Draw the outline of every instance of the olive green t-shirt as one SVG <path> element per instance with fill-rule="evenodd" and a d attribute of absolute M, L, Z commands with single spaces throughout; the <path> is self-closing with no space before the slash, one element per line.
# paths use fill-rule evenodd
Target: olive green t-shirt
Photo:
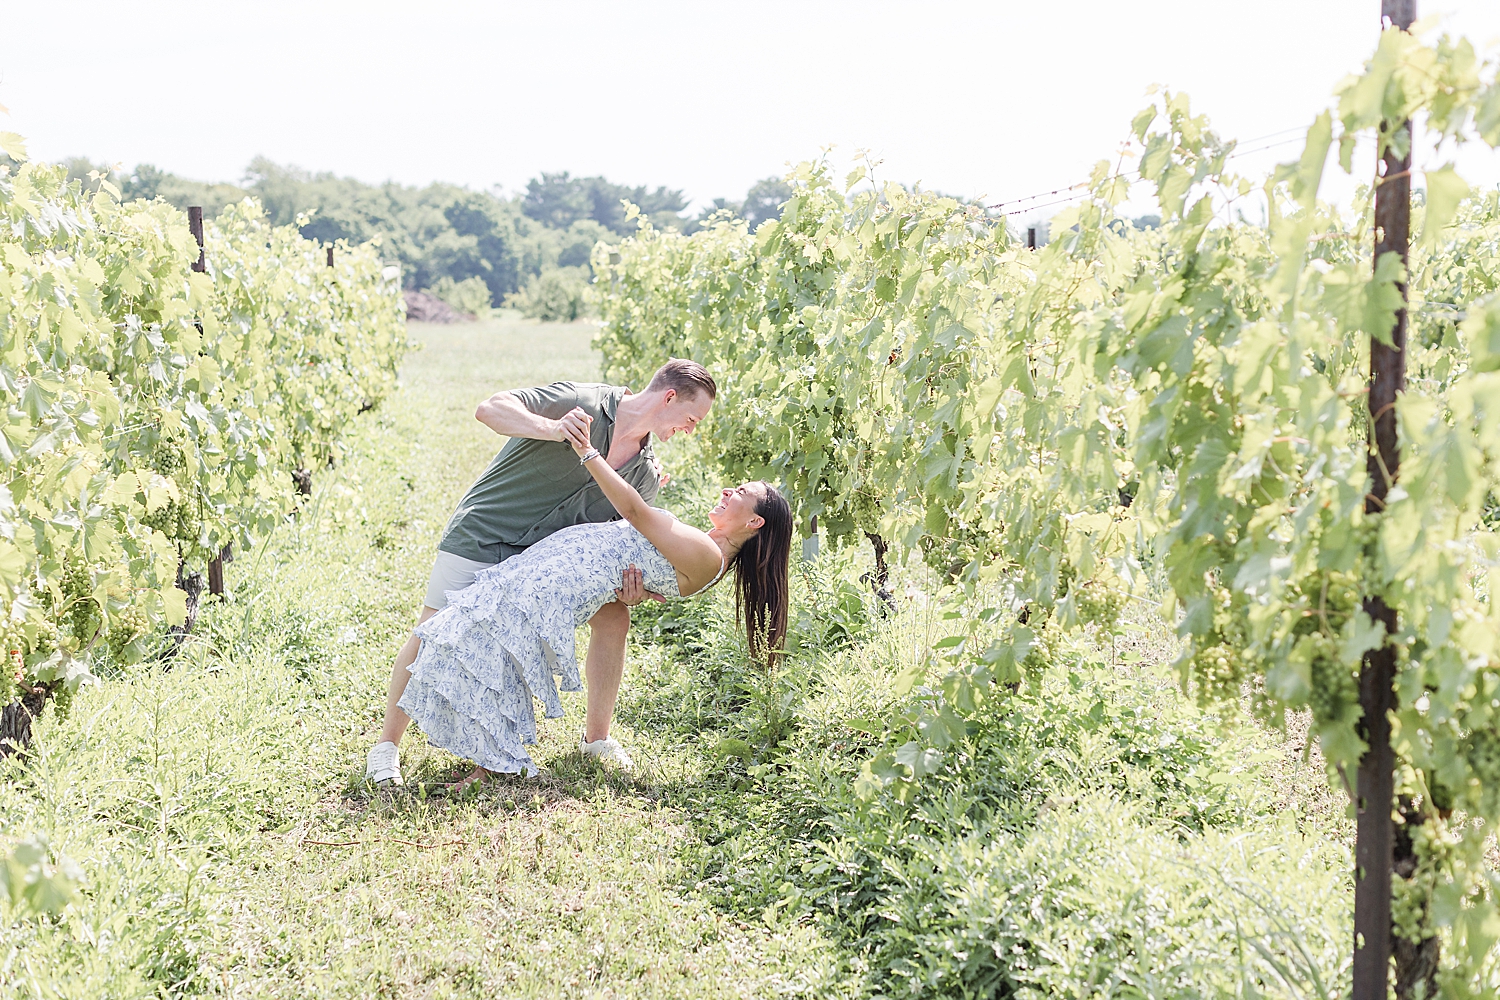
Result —
<path fill-rule="evenodd" d="M 465 494 L 444 530 L 438 549 L 475 561 L 500 562 L 559 529 L 576 524 L 617 520 L 619 515 L 567 443 L 512 437 Z M 630 391 L 622 386 L 565 382 L 511 391 L 530 412 L 557 420 L 577 406 L 592 416 L 591 444 L 608 456 L 618 403 Z M 656 496 L 660 485 L 652 462 L 653 454 L 649 439 L 638 454 L 617 471 L 650 503 Z"/>

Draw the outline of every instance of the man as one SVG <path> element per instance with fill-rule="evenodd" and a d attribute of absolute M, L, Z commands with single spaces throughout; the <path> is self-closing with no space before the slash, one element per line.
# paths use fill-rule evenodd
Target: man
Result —
<path fill-rule="evenodd" d="M 662 482 L 649 436 L 668 441 L 676 432 L 690 433 L 706 415 L 717 393 L 709 372 L 691 360 L 671 359 L 656 372 L 646 390 L 638 395 L 623 386 L 558 382 L 547 386 L 498 392 L 478 406 L 475 418 L 509 440 L 463 498 L 444 531 L 418 623 L 424 622 L 447 604 L 445 593 L 469 587 L 477 574 L 560 529 L 576 524 L 612 520 L 619 516 L 586 470 L 579 464 L 561 429 L 561 418 L 578 406 L 592 418 L 591 440 L 609 462 L 648 502 L 654 499 Z M 605 605 L 590 621 L 591 637 L 585 663 L 587 697 L 582 753 L 631 769 L 634 763 L 608 732 L 622 676 L 631 607 L 645 598 L 638 569 L 627 571 L 616 601 Z M 411 720 L 398 705 L 421 644 L 415 634 L 401 648 L 394 664 L 380 741 L 368 754 L 366 778 L 378 784 L 401 785 L 398 745 Z"/>

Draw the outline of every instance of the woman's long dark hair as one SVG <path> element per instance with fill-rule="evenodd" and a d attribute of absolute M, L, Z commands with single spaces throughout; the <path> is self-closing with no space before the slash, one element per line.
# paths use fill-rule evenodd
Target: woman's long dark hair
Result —
<path fill-rule="evenodd" d="M 762 482 L 764 492 L 754 511 L 765 520 L 761 528 L 742 545 L 734 559 L 737 616 L 746 630 L 747 644 L 752 659 L 773 666 L 782 652 L 787 630 L 789 599 L 789 558 L 793 526 L 791 509 L 785 498 L 770 484 Z"/>

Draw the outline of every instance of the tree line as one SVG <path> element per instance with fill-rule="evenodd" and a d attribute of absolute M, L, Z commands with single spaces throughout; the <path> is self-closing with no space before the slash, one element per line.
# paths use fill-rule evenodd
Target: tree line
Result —
<path fill-rule="evenodd" d="M 182 177 L 147 163 L 127 171 L 78 157 L 64 161 L 71 178 L 93 184 L 107 177 L 127 200 L 160 198 L 181 209 L 198 204 L 211 216 L 249 195 L 260 200 L 272 225 L 296 225 L 302 237 L 328 243 L 344 240 L 356 245 L 379 237 L 382 258 L 401 265 L 404 287 L 432 291 L 465 311 L 511 303 L 548 318 L 573 319 L 582 302 L 581 289 L 590 280 L 589 255 L 597 241 L 626 237 L 637 229 L 637 221 L 626 218 L 622 202 L 631 201 L 656 228 L 692 233 L 712 217 L 735 216 L 754 226 L 777 215 L 792 191 L 783 178 L 769 177 L 754 184 L 741 201 L 719 198 L 696 215 L 688 214 L 688 200 L 681 189 L 618 184 L 601 177 L 576 177 L 567 172 L 543 173 L 527 182 L 524 192 L 511 196 L 496 188 L 481 190 L 440 182 L 420 187 L 393 183 L 371 184 L 326 172 L 315 173 L 260 157 L 252 160 L 238 184 L 201 182 Z"/>

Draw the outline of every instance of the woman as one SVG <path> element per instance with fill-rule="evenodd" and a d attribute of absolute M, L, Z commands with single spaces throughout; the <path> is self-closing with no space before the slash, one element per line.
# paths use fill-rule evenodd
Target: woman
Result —
<path fill-rule="evenodd" d="M 519 554 L 479 574 L 470 588 L 450 594 L 448 606 L 415 630 L 423 642 L 399 705 L 426 733 L 430 743 L 475 761 L 477 768 L 455 788 L 493 773 L 533 773 L 538 770 L 523 745 L 537 741 L 532 699 L 541 700 L 548 718 L 564 714 L 553 675 L 561 676 L 564 692 L 582 689 L 574 651 L 574 631 L 610 600 L 625 568 L 640 567 L 646 588 L 670 599 L 697 595 L 717 583 L 732 565 L 735 572 L 736 602 L 752 658 L 776 657 L 785 638 L 788 603 L 788 563 L 793 519 L 787 501 L 766 482 L 754 482 L 723 490 L 718 504 L 709 513 L 712 530 L 703 532 L 648 504 L 589 443 L 589 415 L 576 409 L 563 418 L 563 429 L 579 458 L 624 520 L 576 525 L 556 532 Z"/>

